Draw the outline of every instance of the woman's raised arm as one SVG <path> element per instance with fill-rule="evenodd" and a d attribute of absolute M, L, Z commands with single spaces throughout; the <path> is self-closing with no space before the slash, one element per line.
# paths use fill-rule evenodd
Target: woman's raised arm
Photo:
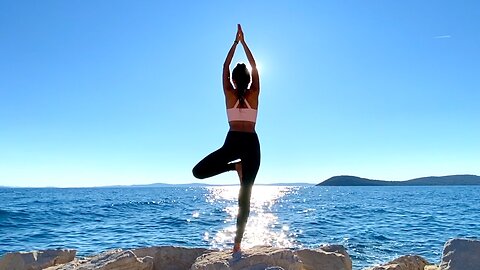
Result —
<path fill-rule="evenodd" d="M 260 88 L 259 79 L 259 75 L 255 60 L 252 53 L 251 52 L 244 39 L 244 35 L 240 24 L 238 24 L 237 37 L 237 39 L 241 42 L 250 65 L 252 69 L 251 71 L 252 73 L 252 82 L 250 86 L 251 90 L 257 90 L 257 92 Z"/>
<path fill-rule="evenodd" d="M 225 60 L 223 67 L 223 87 L 224 91 L 230 90 L 234 89 L 233 88 L 230 78 L 230 65 L 238 43 L 238 39 L 239 35 L 237 31 L 235 40 L 230 49 Z"/>

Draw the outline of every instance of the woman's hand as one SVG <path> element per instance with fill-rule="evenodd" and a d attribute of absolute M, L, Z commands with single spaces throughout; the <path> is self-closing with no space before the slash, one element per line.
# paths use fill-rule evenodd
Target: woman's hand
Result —
<path fill-rule="evenodd" d="M 255 60 L 252 53 L 251 52 L 246 43 L 244 38 L 244 34 L 242 28 L 240 24 L 238 24 L 237 35 L 236 40 L 240 42 L 241 42 L 242 45 L 244 49 L 248 60 L 251 67 L 252 83 L 251 81 L 250 89 L 254 89 L 255 91 L 259 91 L 260 87 L 259 82 L 259 76 Z"/>
<path fill-rule="evenodd" d="M 244 42 L 244 34 L 243 32 L 240 24 L 237 24 L 237 30 L 236 41 L 239 42 Z"/>

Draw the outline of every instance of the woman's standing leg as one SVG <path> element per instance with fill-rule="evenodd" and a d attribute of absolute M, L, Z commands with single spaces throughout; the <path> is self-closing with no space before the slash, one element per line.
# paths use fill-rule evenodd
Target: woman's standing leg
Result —
<path fill-rule="evenodd" d="M 234 252 L 239 250 L 250 211 L 250 201 L 252 188 L 260 165 L 260 147 L 257 135 L 253 133 L 248 135 L 250 138 L 244 146 L 244 150 L 241 157 L 241 162 L 243 179 L 240 179 L 241 183 L 239 194 L 238 205 L 239 206 L 237 218 L 237 228 L 235 240 Z"/>
<path fill-rule="evenodd" d="M 239 193 L 238 202 L 238 206 L 239 206 L 237 218 L 236 229 L 234 252 L 240 250 L 240 244 L 242 240 L 246 225 L 249 216 L 250 210 L 250 203 L 251 193 L 253 185 L 241 185 Z"/>

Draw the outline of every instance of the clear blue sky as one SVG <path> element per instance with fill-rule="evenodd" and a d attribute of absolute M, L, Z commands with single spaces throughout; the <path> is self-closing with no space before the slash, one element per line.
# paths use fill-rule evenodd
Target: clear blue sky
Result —
<path fill-rule="evenodd" d="M 320 182 L 334 175 L 346 174 L 385 180 L 402 180 L 422 176 L 456 174 L 480 174 L 480 1 L 315 1 L 26 1 L 2 0 L 0 8 L 0 185 L 25 186 L 91 186 L 116 184 L 177 183 L 200 182 L 191 175 L 191 168 L 204 156 L 222 145 L 228 128 L 221 82 L 221 68 L 227 52 L 234 39 L 237 22 L 243 25 L 246 40 L 258 61 L 261 83 L 260 107 L 257 127 L 262 149 L 262 162 L 256 182 Z M 231 172 L 203 181 L 214 184 L 238 182 L 235 173 Z M 233 62 L 246 61 L 243 50 L 238 50 Z"/>

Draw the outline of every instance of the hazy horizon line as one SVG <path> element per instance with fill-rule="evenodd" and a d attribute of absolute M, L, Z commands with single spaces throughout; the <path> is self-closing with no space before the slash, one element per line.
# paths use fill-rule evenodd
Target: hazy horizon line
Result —
<path fill-rule="evenodd" d="M 206 186 L 238 186 L 240 183 L 230 184 L 212 184 L 195 182 L 187 183 L 168 183 L 156 182 L 158 183 L 142 184 L 118 184 L 95 186 L 14 186 L 0 185 L 0 188 L 109 188 L 116 187 L 120 188 L 125 187 L 155 187 L 166 186 L 199 186 L 197 187 Z M 321 183 L 331 178 L 341 176 L 352 176 L 366 179 L 370 180 L 389 181 L 406 181 L 423 178 L 432 177 L 460 176 L 478 176 L 474 174 L 456 174 L 437 176 L 432 175 L 428 176 L 417 177 L 409 179 L 403 180 L 384 180 L 378 179 L 368 178 L 345 174 L 340 174 L 314 183 L 310 182 L 287 182 L 265 183 L 256 183 L 253 185 L 260 186 L 307 186 L 316 185 Z"/>
<path fill-rule="evenodd" d="M 0 188 L 60 188 L 58 189 L 65 188 L 112 188 L 119 187 L 117 188 L 139 187 L 146 187 L 144 188 L 153 187 L 184 186 L 199 187 L 206 186 L 204 187 L 225 186 L 238 186 L 241 184 L 215 184 L 199 183 L 193 182 L 191 183 L 180 183 L 176 184 L 166 183 L 137 184 L 113 185 L 91 186 L 10 186 L 0 185 Z M 315 185 L 319 183 L 299 182 L 286 182 L 284 183 L 257 183 L 253 185 L 258 186 L 296 186 L 294 185 L 302 186 Z"/>

